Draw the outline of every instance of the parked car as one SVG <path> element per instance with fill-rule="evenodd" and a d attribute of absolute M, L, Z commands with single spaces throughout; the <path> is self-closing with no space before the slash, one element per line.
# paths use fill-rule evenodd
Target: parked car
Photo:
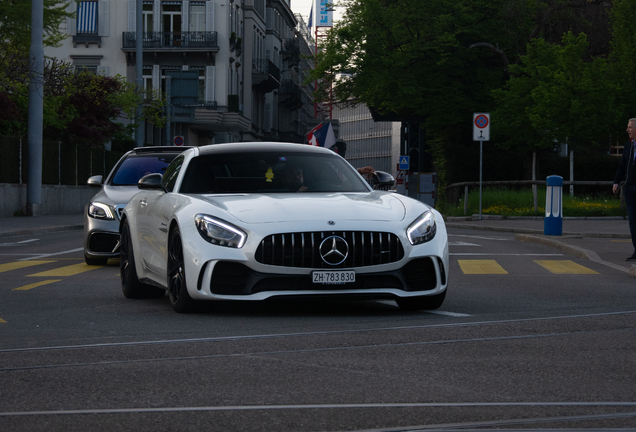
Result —
<path fill-rule="evenodd" d="M 90 185 L 102 188 L 85 208 L 84 215 L 84 254 L 86 263 L 90 265 L 105 265 L 109 258 L 119 258 L 119 231 L 120 213 L 131 197 L 138 192 L 137 184 L 140 178 L 149 173 L 163 173 L 172 160 L 179 154 L 190 147 L 181 147 L 167 146 L 165 147 L 144 147 L 136 148 L 123 155 L 102 184 L 102 175 L 91 176 L 86 183 Z"/>
<path fill-rule="evenodd" d="M 441 306 L 446 294 L 449 265 L 447 232 L 441 214 L 423 203 L 399 194 L 373 189 L 348 162 L 330 150 L 301 144 L 263 143 L 232 143 L 193 148 L 176 157 L 164 173 L 147 175 L 139 181 L 140 192 L 133 197 L 122 212 L 120 229 L 121 241 L 120 269 L 123 294 L 128 298 L 163 296 L 167 290 L 172 308 L 178 312 L 189 312 L 197 300 L 263 300 L 274 297 L 323 296 L 382 299 L 393 299 L 404 309 L 435 309 Z"/>

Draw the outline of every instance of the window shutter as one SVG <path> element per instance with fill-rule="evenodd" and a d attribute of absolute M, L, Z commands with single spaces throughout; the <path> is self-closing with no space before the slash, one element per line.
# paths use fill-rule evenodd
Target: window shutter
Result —
<path fill-rule="evenodd" d="M 66 30 L 67 34 L 72 35 L 72 36 L 76 35 L 76 28 L 77 24 L 75 18 L 68 18 L 66 22 L 67 27 Z M 67 8 L 67 12 L 75 14 L 77 10 L 77 4 L 75 1 L 71 1 L 68 7 Z"/>
<path fill-rule="evenodd" d="M 211 0 L 207 0 L 209 1 L 206 1 L 206 31 L 215 31 L 214 14 L 215 3 Z"/>
<path fill-rule="evenodd" d="M 152 68 L 152 83 L 153 89 L 158 90 L 162 89 L 161 88 L 161 72 L 160 65 L 153 65 Z"/>
<path fill-rule="evenodd" d="M 182 9 L 181 18 L 182 22 L 181 24 L 181 28 L 183 32 L 187 32 L 189 31 L 190 13 L 189 1 L 187 0 L 183 0 L 182 3 Z"/>
<path fill-rule="evenodd" d="M 205 102 L 215 102 L 215 66 L 206 66 L 205 73 Z"/>
<path fill-rule="evenodd" d="M 134 0 L 128 0 L 128 31 L 131 32 L 135 32 L 136 30 L 136 1 Z"/>
<path fill-rule="evenodd" d="M 110 9 L 110 5 L 109 1 L 99 1 L 99 8 L 98 31 L 98 35 L 106 37 L 109 36 L 109 30 L 110 24 L 109 17 Z"/>

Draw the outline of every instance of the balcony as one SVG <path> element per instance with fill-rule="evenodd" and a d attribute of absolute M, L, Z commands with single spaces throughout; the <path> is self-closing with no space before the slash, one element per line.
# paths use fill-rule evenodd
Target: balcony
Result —
<path fill-rule="evenodd" d="M 300 44 L 298 39 L 294 38 L 288 38 L 284 40 L 284 41 L 281 53 L 284 60 L 288 61 L 288 66 L 297 66 L 300 62 Z"/>
<path fill-rule="evenodd" d="M 90 44 L 97 44 L 99 49 L 101 46 L 101 36 L 98 35 L 97 32 L 92 32 L 90 33 L 87 32 L 83 33 L 79 33 L 73 36 L 72 40 L 73 42 L 73 47 L 76 48 L 77 44 L 85 44 L 88 49 Z"/>
<path fill-rule="evenodd" d="M 170 121 L 189 124 L 192 130 L 200 132 L 246 131 L 250 129 L 251 122 L 240 113 L 232 112 L 228 112 L 225 107 L 219 107 L 216 102 L 210 102 L 205 104 L 183 105 L 173 105 L 168 108 L 169 112 Z"/>
<path fill-rule="evenodd" d="M 252 66 L 252 85 L 256 90 L 264 93 L 268 93 L 280 87 L 280 70 L 274 63 L 267 59 L 254 59 Z"/>
<path fill-rule="evenodd" d="M 279 97 L 279 104 L 283 105 L 290 110 L 295 110 L 300 108 L 303 104 L 301 90 L 300 86 L 296 84 L 291 80 L 282 80 L 278 95 Z"/>
<path fill-rule="evenodd" d="M 147 52 L 155 52 L 181 50 L 198 51 L 219 51 L 217 36 L 217 32 L 143 32 L 143 49 Z M 136 32 L 123 32 L 123 46 L 122 50 L 132 52 L 136 50 Z"/>

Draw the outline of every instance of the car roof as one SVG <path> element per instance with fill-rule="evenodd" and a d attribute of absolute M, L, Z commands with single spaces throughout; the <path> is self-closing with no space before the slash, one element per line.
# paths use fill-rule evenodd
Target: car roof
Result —
<path fill-rule="evenodd" d="M 158 153 L 181 153 L 193 147 L 189 146 L 146 146 L 144 147 L 138 147 L 131 150 L 129 154 L 137 154 Z"/>
<path fill-rule="evenodd" d="M 199 154 L 203 155 L 227 152 L 248 152 L 271 151 L 290 151 L 307 153 L 328 154 L 336 154 L 331 150 L 320 147 L 304 144 L 272 142 L 235 142 L 237 143 L 215 144 L 198 147 Z"/>

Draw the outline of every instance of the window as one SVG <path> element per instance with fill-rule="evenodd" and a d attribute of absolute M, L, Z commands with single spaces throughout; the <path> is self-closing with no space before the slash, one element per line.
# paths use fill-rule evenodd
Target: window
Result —
<path fill-rule="evenodd" d="M 148 33 L 153 32 L 154 30 L 153 6 L 153 3 L 144 1 L 143 6 L 143 32 Z"/>
<path fill-rule="evenodd" d="M 88 34 L 97 34 L 98 28 L 97 17 L 98 5 L 98 1 L 82 1 L 78 2 L 77 17 L 77 35 Z"/>
<path fill-rule="evenodd" d="M 163 175 L 162 183 L 168 192 L 173 192 L 176 181 L 184 160 L 184 156 L 179 156 L 170 164 Z"/>
<path fill-rule="evenodd" d="M 205 20 L 206 14 L 206 7 L 204 2 L 191 2 L 190 8 L 189 31 L 194 32 L 202 32 L 206 30 L 206 24 Z"/>

